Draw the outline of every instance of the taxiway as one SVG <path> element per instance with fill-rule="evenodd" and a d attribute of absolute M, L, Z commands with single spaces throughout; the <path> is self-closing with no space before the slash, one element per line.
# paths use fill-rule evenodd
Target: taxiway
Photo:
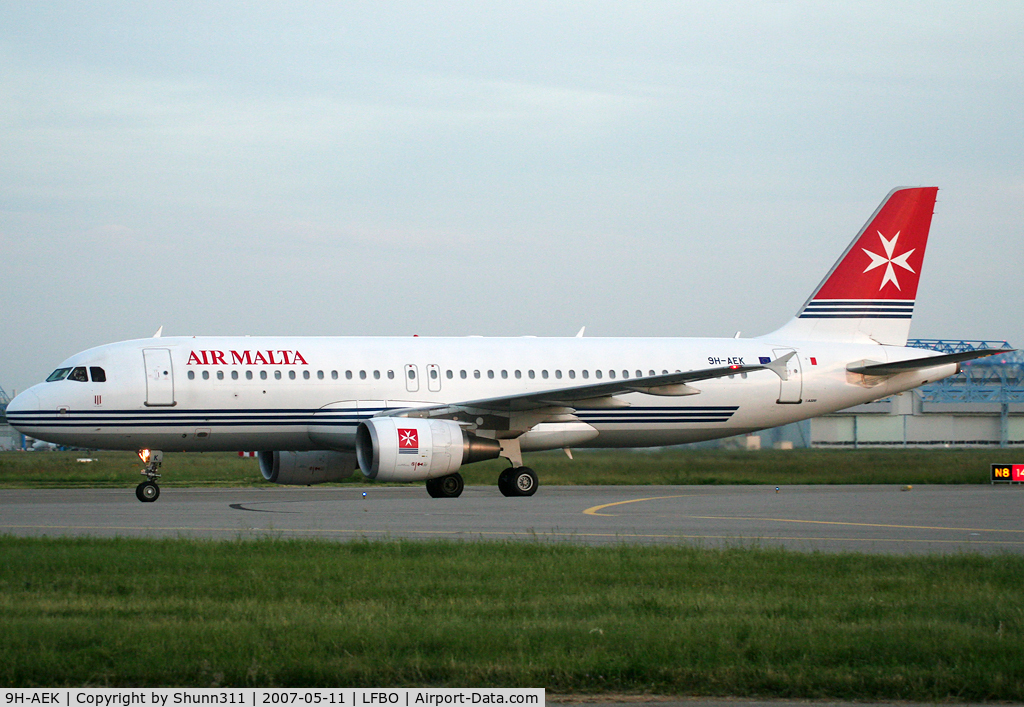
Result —
<path fill-rule="evenodd" d="M 709 547 L 744 546 L 782 546 L 793 550 L 910 554 L 959 552 L 1024 553 L 1024 488 L 1000 486 L 921 486 L 905 491 L 897 486 L 782 486 L 779 491 L 767 486 L 664 486 L 544 487 L 532 498 L 504 498 L 495 487 L 467 487 L 460 499 L 431 499 L 419 485 L 407 487 L 270 487 L 206 489 L 165 487 L 157 503 L 139 504 L 132 489 L 62 490 L 0 490 L 0 532 L 17 535 L 239 538 L 271 536 L 338 540 L 396 538 L 602 543 L 681 543 Z"/>

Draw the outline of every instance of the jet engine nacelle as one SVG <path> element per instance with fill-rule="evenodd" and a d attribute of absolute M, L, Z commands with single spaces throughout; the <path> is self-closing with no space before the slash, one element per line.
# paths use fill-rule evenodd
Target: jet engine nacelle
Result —
<path fill-rule="evenodd" d="M 382 481 L 408 482 L 441 477 L 454 473 L 464 464 L 499 457 L 501 444 L 496 440 L 478 437 L 467 432 L 456 422 L 432 419 L 380 417 L 368 419 L 359 425 L 356 435 L 356 454 L 360 468 L 365 476 Z"/>
<path fill-rule="evenodd" d="M 265 479 L 273 483 L 285 485 L 305 485 L 339 481 L 349 477 L 354 473 L 356 465 L 355 454 L 330 451 L 283 452 L 260 451 L 258 455 L 260 471 Z"/>

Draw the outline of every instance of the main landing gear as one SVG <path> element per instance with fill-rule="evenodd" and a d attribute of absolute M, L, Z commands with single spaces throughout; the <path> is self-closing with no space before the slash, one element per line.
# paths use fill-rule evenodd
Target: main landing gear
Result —
<path fill-rule="evenodd" d="M 156 482 L 162 476 L 158 471 L 162 463 L 162 452 L 158 450 L 151 450 L 145 449 L 139 451 L 138 455 L 147 466 L 140 473 L 148 478 L 147 480 L 139 484 L 136 489 L 136 495 L 139 501 L 147 503 L 156 501 L 160 494 L 160 489 Z"/>
<path fill-rule="evenodd" d="M 511 462 L 513 466 L 501 472 L 498 481 L 498 488 L 504 497 L 531 496 L 535 494 L 539 485 L 538 477 L 533 470 L 522 465 L 522 459 L 518 439 L 502 440 L 502 456 Z M 455 498 L 461 495 L 464 488 L 464 482 L 459 472 L 445 476 L 426 480 L 426 488 L 431 498 Z"/>
<path fill-rule="evenodd" d="M 504 470 L 499 476 L 498 485 L 500 491 L 505 497 L 526 496 L 534 495 L 539 485 L 538 478 L 535 472 L 522 464 L 522 454 L 518 438 L 500 440 L 501 456 L 507 459 L 512 466 Z"/>
<path fill-rule="evenodd" d="M 520 466 L 505 469 L 499 476 L 498 485 L 500 491 L 505 497 L 522 496 L 533 496 L 537 489 L 539 484 L 536 473 L 532 469 Z"/>
<path fill-rule="evenodd" d="M 433 498 L 455 498 L 461 495 L 464 488 L 464 481 L 459 472 L 439 478 L 429 479 L 426 482 L 426 488 L 429 495 Z"/>

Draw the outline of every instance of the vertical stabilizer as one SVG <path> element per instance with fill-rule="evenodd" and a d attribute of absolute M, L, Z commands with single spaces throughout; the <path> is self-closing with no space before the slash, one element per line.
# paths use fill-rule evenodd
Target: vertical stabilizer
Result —
<path fill-rule="evenodd" d="M 907 341 L 937 190 L 936 186 L 919 188 L 897 188 L 888 195 L 792 321 L 770 336 L 799 340 L 824 340 L 844 342 L 872 342 L 903 347 Z"/>

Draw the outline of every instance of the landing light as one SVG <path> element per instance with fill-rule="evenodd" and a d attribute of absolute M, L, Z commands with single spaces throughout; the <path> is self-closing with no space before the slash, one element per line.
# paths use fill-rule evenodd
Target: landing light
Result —
<path fill-rule="evenodd" d="M 144 463 L 148 463 L 150 459 L 151 455 L 151 450 L 147 449 L 143 449 L 138 451 L 138 456 Z"/>

